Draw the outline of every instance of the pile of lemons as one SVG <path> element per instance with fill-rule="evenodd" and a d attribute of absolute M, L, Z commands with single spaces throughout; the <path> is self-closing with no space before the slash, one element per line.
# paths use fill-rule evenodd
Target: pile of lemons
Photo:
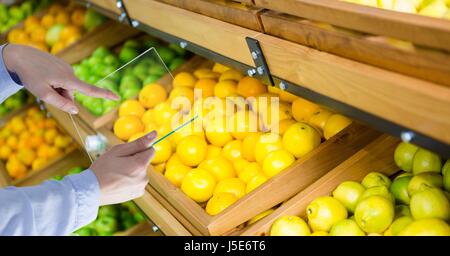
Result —
<path fill-rule="evenodd" d="M 152 162 L 154 169 L 164 174 L 165 177 L 192 199 L 201 204 L 206 203 L 206 212 L 212 215 L 218 214 L 239 199 L 252 191 L 272 177 L 294 164 L 295 160 L 304 156 L 318 146 L 323 139 L 328 139 L 350 124 L 351 120 L 344 116 L 334 113 L 306 100 L 274 87 L 268 87 L 255 78 L 244 76 L 238 71 L 216 63 L 212 68 L 199 68 L 192 73 L 180 72 L 174 77 L 171 90 L 158 84 L 148 84 L 141 91 L 137 100 L 126 100 L 119 108 L 119 117 L 114 124 L 114 134 L 124 141 L 132 141 L 156 129 L 160 138 L 177 127 L 172 123 L 174 119 L 188 120 L 196 116 L 201 116 L 171 136 L 155 145 L 156 154 Z"/>
<path fill-rule="evenodd" d="M 28 109 L 24 115 L 19 115 L 12 118 L 4 125 L 0 131 L 0 159 L 6 162 L 6 169 L 8 173 L 12 178 L 17 179 L 25 177 L 31 171 L 36 171 L 45 167 L 51 160 L 61 156 L 73 148 L 73 142 L 71 137 L 63 133 L 58 127 L 54 119 L 45 117 L 44 113 L 40 111 L 38 107 L 32 107 Z"/>

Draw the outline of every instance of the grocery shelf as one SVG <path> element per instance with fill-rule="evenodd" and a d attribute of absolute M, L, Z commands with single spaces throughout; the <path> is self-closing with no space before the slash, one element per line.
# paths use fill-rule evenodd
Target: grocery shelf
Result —
<path fill-rule="evenodd" d="M 445 86 L 393 72 L 316 50 L 266 34 L 222 21 L 156 1 L 123 1 L 133 22 L 133 26 L 150 34 L 171 42 L 180 43 L 187 49 L 212 60 L 230 65 L 242 71 L 255 67 L 245 39 L 247 37 L 254 38 L 259 41 L 272 75 L 275 79 L 276 85 L 303 97 L 331 107 L 353 118 L 361 121 L 381 131 L 399 137 L 408 138 L 411 142 L 433 150 L 446 157 L 450 154 L 450 136 L 448 132 L 450 125 L 448 117 L 450 113 L 450 89 Z M 112 0 L 96 0 L 88 4 L 105 14 L 116 18 L 121 14 Z M 421 17 L 428 20 L 431 18 Z"/>

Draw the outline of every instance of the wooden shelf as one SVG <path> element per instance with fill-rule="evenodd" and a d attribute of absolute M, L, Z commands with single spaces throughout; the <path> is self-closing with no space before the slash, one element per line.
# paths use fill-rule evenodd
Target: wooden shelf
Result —
<path fill-rule="evenodd" d="M 260 43 L 272 75 L 291 83 L 299 85 L 314 92 L 344 103 L 354 108 L 386 120 L 394 124 L 411 130 L 445 144 L 450 144 L 450 118 L 450 88 L 435 83 L 429 82 L 330 54 L 252 30 L 159 2 L 148 0 L 125 1 L 130 16 L 142 23 L 205 48 L 211 51 L 246 65 L 253 66 L 253 62 L 245 40 L 246 37 L 256 38 Z M 116 13 L 118 12 L 112 1 L 102 0 L 92 0 L 93 3 Z M 286 1 L 266 1 L 273 3 Z M 358 9 L 360 6 L 349 5 Z"/>

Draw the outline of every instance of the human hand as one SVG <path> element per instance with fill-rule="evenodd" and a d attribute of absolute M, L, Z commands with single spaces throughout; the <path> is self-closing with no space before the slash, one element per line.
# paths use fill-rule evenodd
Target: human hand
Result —
<path fill-rule="evenodd" d="M 112 149 L 102 155 L 92 164 L 90 168 L 95 174 L 98 180 L 100 187 L 100 205 L 114 204 L 124 202 L 142 196 L 146 185 L 148 183 L 147 170 L 150 161 L 153 157 L 155 152 L 154 148 L 150 146 L 158 134 L 154 131 L 132 142 L 114 146 Z"/>
<path fill-rule="evenodd" d="M 72 114 L 79 113 L 74 101 L 74 92 L 77 91 L 90 96 L 98 98 L 105 98 L 115 100 L 119 100 L 118 96 L 108 90 L 102 89 L 83 82 L 75 77 L 72 67 L 60 59 L 47 53 L 34 48 L 20 45 L 10 44 L 3 48 L 3 54 L 4 62 L 8 70 L 16 73 L 20 79 L 25 88 L 44 101 L 56 107 Z"/>

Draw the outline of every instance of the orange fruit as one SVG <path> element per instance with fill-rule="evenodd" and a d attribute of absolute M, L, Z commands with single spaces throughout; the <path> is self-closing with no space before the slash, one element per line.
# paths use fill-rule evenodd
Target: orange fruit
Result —
<path fill-rule="evenodd" d="M 180 72 L 174 77 L 173 82 L 173 87 L 194 87 L 195 84 L 197 80 L 191 73 L 187 72 Z"/>
<path fill-rule="evenodd" d="M 171 124 L 172 118 L 177 112 L 176 110 L 172 108 L 170 104 L 167 102 L 162 102 L 154 107 L 153 112 L 153 117 L 156 124 L 161 126 L 162 125 L 167 123 Z"/>
<path fill-rule="evenodd" d="M 183 165 L 182 161 L 180 159 L 176 153 L 172 154 L 168 161 L 166 163 L 166 171 L 179 165 Z"/>
<path fill-rule="evenodd" d="M 153 114 L 153 110 L 151 109 L 145 111 L 141 118 L 141 121 L 146 125 L 151 123 L 154 124 Z"/>
<path fill-rule="evenodd" d="M 219 78 L 219 82 L 229 80 L 233 81 L 238 82 L 243 78 L 243 75 L 238 71 L 233 69 L 229 69 L 227 70 L 221 74 Z"/>
<path fill-rule="evenodd" d="M 32 162 L 35 160 L 36 156 L 36 154 L 34 150 L 27 148 L 21 148 L 18 150 L 17 157 L 24 165 L 31 166 Z"/>
<path fill-rule="evenodd" d="M 283 149 L 283 146 L 281 138 L 278 134 L 270 133 L 266 133 L 261 135 L 255 145 L 255 159 L 258 163 L 262 164 L 264 159 L 267 155 L 270 152 L 278 150 Z"/>
<path fill-rule="evenodd" d="M 55 3 L 51 5 L 48 9 L 48 13 L 51 14 L 55 15 L 57 14 L 65 11 L 65 9 L 62 5 L 58 3 Z"/>
<path fill-rule="evenodd" d="M 247 135 L 244 139 L 242 143 L 242 155 L 246 160 L 251 161 L 255 161 L 255 147 L 258 140 L 261 135 L 261 133 L 257 132 L 253 133 L 251 133 Z"/>
<path fill-rule="evenodd" d="M 47 164 L 48 160 L 46 158 L 42 158 L 38 157 L 39 158 L 34 159 L 34 162 L 33 160 L 31 167 L 32 165 L 32 171 L 34 171 L 44 168 Z"/>
<path fill-rule="evenodd" d="M 184 178 L 185 178 L 186 174 L 190 172 L 192 169 L 191 167 L 184 165 L 180 163 L 180 164 L 174 166 L 168 169 L 166 167 L 166 171 L 164 174 L 165 177 L 173 184 L 177 187 L 180 187 Z"/>
<path fill-rule="evenodd" d="M 38 134 L 32 134 L 30 138 L 30 146 L 33 148 L 38 148 L 42 145 L 44 144 L 44 135 Z"/>
<path fill-rule="evenodd" d="M 214 195 L 221 193 L 230 193 L 236 196 L 238 199 L 244 196 L 245 194 L 246 185 L 243 181 L 238 178 L 228 178 L 222 180 L 218 182 L 214 190 Z"/>
<path fill-rule="evenodd" d="M 194 88 L 200 90 L 201 92 L 202 98 L 205 98 L 214 96 L 214 89 L 217 82 L 216 81 L 212 79 L 208 79 L 204 78 L 205 79 L 200 79 L 195 83 Z"/>
<path fill-rule="evenodd" d="M 65 48 L 66 46 L 65 42 L 61 41 L 59 41 L 55 43 L 51 48 L 50 52 L 51 54 L 55 54 L 59 52 Z"/>
<path fill-rule="evenodd" d="M 119 110 L 119 117 L 121 117 L 129 115 L 135 116 L 139 118 L 141 118 L 143 115 L 145 111 L 145 109 L 143 105 L 137 100 L 134 100 L 130 99 L 125 101 L 120 105 Z"/>
<path fill-rule="evenodd" d="M 235 81 L 231 80 L 225 80 L 217 83 L 214 89 L 214 95 L 220 98 L 224 98 L 232 96 L 235 96 L 237 92 L 237 86 Z"/>
<path fill-rule="evenodd" d="M 28 109 L 26 113 L 26 115 L 31 117 L 32 116 L 36 115 L 36 114 L 40 113 L 40 111 L 38 107 L 32 107 Z"/>
<path fill-rule="evenodd" d="M 303 121 L 307 121 L 316 113 L 320 111 L 320 107 L 316 104 L 304 99 L 300 98 L 297 98 L 292 104 L 292 114 L 295 120 L 300 122 Z"/>
<path fill-rule="evenodd" d="M 233 140 L 233 138 L 231 134 L 227 131 L 226 123 L 227 119 L 224 117 L 222 118 L 216 118 L 207 123 L 206 127 L 205 128 L 205 134 L 209 142 L 213 145 L 220 147 L 222 147 L 229 142 Z"/>
<path fill-rule="evenodd" d="M 30 16 L 26 18 L 24 22 L 24 28 L 26 29 L 30 27 L 34 27 L 35 25 L 39 25 L 40 23 L 39 18 L 35 16 Z"/>
<path fill-rule="evenodd" d="M 55 139 L 59 134 L 59 132 L 54 128 L 50 129 L 45 130 L 44 137 L 46 143 L 52 145 L 54 143 Z"/>
<path fill-rule="evenodd" d="M 196 166 L 202 162 L 206 158 L 207 144 L 204 139 L 198 136 L 194 135 L 189 135 L 181 140 L 177 145 L 176 152 L 183 164 L 190 166 Z"/>
<path fill-rule="evenodd" d="M 56 25 L 55 21 L 55 17 L 52 14 L 48 13 L 44 15 L 41 20 L 41 25 L 47 29 L 51 28 L 55 23 Z"/>
<path fill-rule="evenodd" d="M 54 143 L 54 145 L 62 149 L 66 148 L 70 146 L 72 142 L 72 138 L 70 136 L 64 135 L 59 135 L 55 138 Z"/>
<path fill-rule="evenodd" d="M 218 156 L 210 159 L 207 159 L 203 161 L 199 164 L 198 168 L 209 171 L 216 179 L 218 181 L 229 178 L 232 178 L 236 176 L 236 173 L 233 167 L 232 163 L 222 156 Z"/>
<path fill-rule="evenodd" d="M 164 161 L 163 163 L 154 165 L 152 163 L 153 170 L 162 174 L 164 173 L 166 163 Z"/>
<path fill-rule="evenodd" d="M 67 41 L 72 35 L 77 34 L 81 34 L 81 31 L 79 27 L 72 25 L 66 25 L 61 31 L 60 36 L 60 40 Z"/>
<path fill-rule="evenodd" d="M 247 183 L 255 176 L 259 174 L 262 174 L 262 169 L 257 163 L 253 162 L 251 162 L 238 174 L 239 180 L 240 178 L 243 182 Z"/>
<path fill-rule="evenodd" d="M 267 86 L 263 84 L 257 79 L 252 77 L 247 76 L 239 80 L 239 82 L 237 88 L 237 93 L 242 96 L 247 98 L 248 97 L 256 96 L 267 92 Z"/>
<path fill-rule="evenodd" d="M 56 14 L 55 19 L 55 24 L 63 24 L 65 25 L 69 23 L 70 19 L 69 15 L 67 13 L 63 11 L 64 12 L 60 12 Z"/>
<path fill-rule="evenodd" d="M 272 177 L 276 175 L 291 165 L 295 160 L 294 156 L 292 154 L 285 150 L 278 150 L 276 151 L 271 152 L 264 158 L 263 163 L 263 173 L 268 177 Z"/>
<path fill-rule="evenodd" d="M 50 147 L 51 146 L 44 144 L 38 148 L 37 151 L 37 157 L 40 158 L 48 158 L 50 154 L 49 155 Z"/>
<path fill-rule="evenodd" d="M 11 149 L 16 150 L 18 149 L 18 143 L 19 141 L 17 136 L 12 135 L 7 138 L 6 143 Z"/>
<path fill-rule="evenodd" d="M 324 129 L 325 125 L 328 120 L 333 114 L 333 113 L 329 111 L 324 109 L 320 109 L 320 110 L 312 115 L 308 121 L 308 123 L 320 130 L 322 131 Z"/>
<path fill-rule="evenodd" d="M 214 189 L 216 185 L 216 181 L 213 175 L 207 171 L 202 169 L 196 168 L 198 169 L 193 169 L 186 174 L 182 182 L 181 186 L 181 190 L 188 196 L 195 201 L 199 203 L 205 202 L 210 199 L 213 194 Z"/>
<path fill-rule="evenodd" d="M 84 26 L 84 19 L 86 10 L 81 8 L 76 8 L 72 13 L 71 18 L 71 22 L 75 25 L 80 27 Z"/>
<path fill-rule="evenodd" d="M 115 121 L 114 126 L 114 134 L 119 138 L 125 141 L 127 141 L 132 135 L 143 131 L 145 127 L 144 128 L 144 124 L 141 121 L 137 116 L 129 115 L 131 116 L 124 116 L 120 117 Z"/>
<path fill-rule="evenodd" d="M 205 135 L 201 126 L 200 125 L 196 125 L 195 122 L 187 125 L 175 132 L 169 139 L 174 145 L 178 145 L 179 142 L 184 138 L 190 135 L 195 135 L 199 137 L 204 139 Z M 180 124 L 175 125 L 179 127 Z"/>
<path fill-rule="evenodd" d="M 292 103 L 293 102 L 297 99 L 299 99 L 299 97 L 286 91 L 280 90 L 278 94 L 279 94 L 280 100 L 283 101 Z"/>
<path fill-rule="evenodd" d="M 53 128 L 57 128 L 57 123 L 54 119 L 48 118 L 50 119 L 46 119 L 45 122 L 45 128 L 48 129 Z"/>
<path fill-rule="evenodd" d="M 25 31 L 21 29 L 17 28 L 14 28 L 16 29 L 13 29 L 8 33 L 7 38 L 8 42 L 12 43 L 16 43 L 18 38 L 23 36 L 24 33 L 26 35 Z"/>
<path fill-rule="evenodd" d="M 48 149 L 48 158 L 51 159 L 61 156 L 63 153 L 63 151 L 59 148 L 55 146 L 53 146 Z"/>
<path fill-rule="evenodd" d="M 326 123 L 323 130 L 325 139 L 329 139 L 352 123 L 352 120 L 342 115 L 336 114 L 335 114 L 330 117 L 329 118 Z"/>
<path fill-rule="evenodd" d="M 0 159 L 3 160 L 7 160 L 10 156 L 12 153 L 12 149 L 7 145 L 1 145 L 0 148 Z"/>
<path fill-rule="evenodd" d="M 148 108 L 152 108 L 156 106 L 156 105 L 165 101 L 167 97 L 167 93 L 164 87 L 158 84 L 148 84 L 150 85 L 145 85 L 143 88 L 140 92 L 138 97 L 140 102 L 144 107 Z"/>
<path fill-rule="evenodd" d="M 222 155 L 227 159 L 230 161 L 233 161 L 242 156 L 242 141 L 238 140 L 234 140 L 229 142 L 223 147 L 222 151 Z"/>
<path fill-rule="evenodd" d="M 296 123 L 298 123 L 294 120 L 289 118 L 290 119 L 285 119 L 280 121 L 278 125 L 278 133 L 281 135 L 283 135 L 288 128 L 292 125 Z M 272 128 L 271 129 L 272 131 Z"/>
<path fill-rule="evenodd" d="M 220 193 L 214 194 L 208 202 L 205 209 L 208 214 L 213 216 L 218 214 L 224 210 L 238 200 L 238 199 L 234 194 L 221 192 L 223 193 Z"/>
<path fill-rule="evenodd" d="M 76 42 L 80 39 L 82 35 L 79 33 L 75 33 L 77 34 L 73 34 L 68 37 L 65 41 L 65 45 L 67 46 L 71 45 Z"/>
<path fill-rule="evenodd" d="M 19 179 L 25 177 L 27 170 L 26 166 L 17 159 L 17 157 L 10 157 L 7 162 L 6 165 L 6 169 L 8 173 L 12 178 Z"/>

